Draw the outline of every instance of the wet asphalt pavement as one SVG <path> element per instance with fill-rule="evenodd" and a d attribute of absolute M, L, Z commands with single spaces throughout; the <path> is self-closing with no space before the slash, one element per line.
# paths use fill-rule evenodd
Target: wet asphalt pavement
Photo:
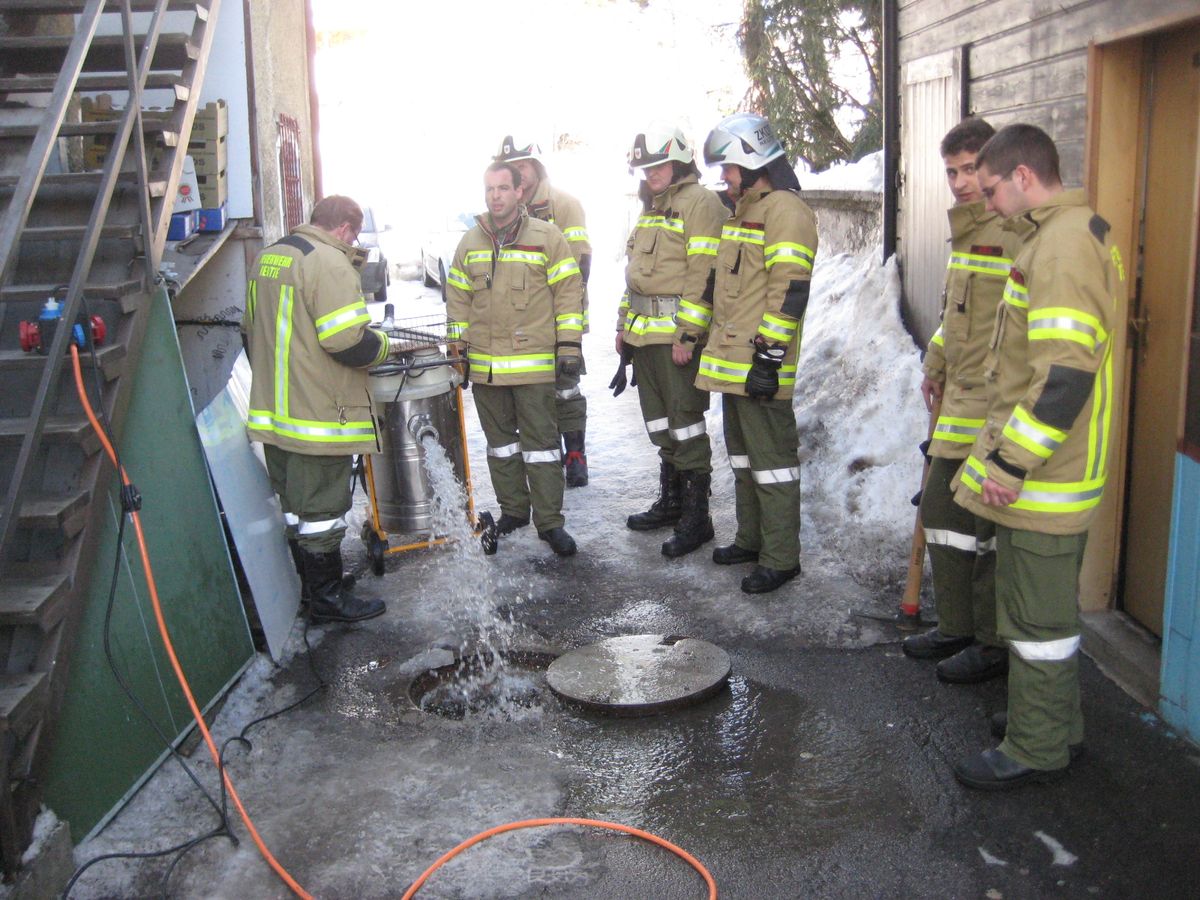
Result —
<path fill-rule="evenodd" d="M 1063 782 L 1000 794 L 970 792 L 954 782 L 949 763 L 993 744 L 986 716 L 1004 708 L 1005 685 L 950 686 L 936 682 L 933 665 L 904 658 L 895 631 L 850 616 L 852 608 L 895 609 L 903 563 L 869 583 L 852 580 L 805 524 L 804 574 L 775 594 L 751 599 L 736 587 L 746 567 L 716 567 L 705 550 L 668 562 L 657 550 L 666 533 L 636 534 L 623 527 L 624 514 L 645 507 L 655 483 L 655 466 L 631 400 L 615 408 L 603 390 L 608 372 L 584 383 L 593 401 L 592 485 L 566 494 L 567 525 L 581 543 L 577 558 L 556 559 L 528 527 L 501 541 L 490 587 L 463 583 L 453 547 L 387 556 L 385 576 L 374 579 L 360 542 L 348 537 L 345 554 L 366 588 L 389 600 L 387 615 L 355 627 L 313 628 L 311 661 L 301 649 L 284 668 L 267 673 L 217 721 L 217 739 L 237 731 L 250 717 L 298 699 L 315 683 L 310 661 L 331 685 L 307 704 L 252 731 L 252 748 L 230 751 L 229 770 L 271 851 L 309 893 L 320 898 L 396 898 L 442 853 L 485 828 L 534 817 L 593 817 L 649 830 L 690 852 L 712 872 L 722 898 L 899 897 L 1071 898 L 1196 897 L 1200 880 L 1200 752 L 1110 682 L 1085 658 L 1082 668 L 1087 750 Z M 647 718 L 608 718 L 562 705 L 532 672 L 518 708 L 451 719 L 417 710 L 408 690 L 415 675 L 445 662 L 477 636 L 481 606 L 496 610 L 513 647 L 553 654 L 621 634 L 676 634 L 710 640 L 730 655 L 729 687 L 699 705 Z M 684 861 L 647 841 L 593 829 L 558 827 L 523 830 L 489 839 L 445 865 L 417 895 L 423 898 L 702 898 L 702 880 Z M 83 854 L 166 844 L 208 828 L 213 814 L 174 767 L 167 765 Z M 171 897 L 282 898 L 290 893 L 245 839 L 209 841 L 182 859 L 170 880 Z M 85 876 L 72 897 L 160 895 L 164 863 L 110 863 Z M 494 510 L 473 409 L 467 410 L 477 502 Z M 732 537 L 732 496 L 727 471 L 713 482 L 718 542 Z M 214 769 L 199 752 L 192 759 L 211 782 Z M 606 440 L 605 425 L 628 436 Z"/>

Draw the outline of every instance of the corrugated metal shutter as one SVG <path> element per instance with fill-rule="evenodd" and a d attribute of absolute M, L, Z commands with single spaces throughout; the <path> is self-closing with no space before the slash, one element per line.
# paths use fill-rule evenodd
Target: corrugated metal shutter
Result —
<path fill-rule="evenodd" d="M 961 50 L 951 50 L 904 64 L 901 118 L 902 135 L 899 252 L 902 267 L 905 310 L 910 329 L 923 348 L 937 327 L 948 252 L 949 227 L 946 212 L 952 201 L 945 182 L 944 167 L 938 150 L 941 139 L 961 118 Z"/>
<path fill-rule="evenodd" d="M 305 221 L 299 123 L 294 117 L 281 113 L 278 117 L 279 141 L 279 164 L 281 191 L 283 203 L 284 229 L 286 234 Z"/>

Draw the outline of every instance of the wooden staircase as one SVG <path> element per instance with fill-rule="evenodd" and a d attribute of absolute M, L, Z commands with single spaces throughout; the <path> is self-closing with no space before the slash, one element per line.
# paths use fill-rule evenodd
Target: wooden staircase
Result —
<path fill-rule="evenodd" d="M 84 414 L 71 376 L 67 327 L 59 328 L 45 354 L 23 352 L 19 340 L 19 322 L 36 320 L 48 297 L 63 301 L 63 323 L 74 323 L 80 315 L 102 317 L 109 333 L 103 345 L 80 352 L 91 403 L 104 410 L 118 437 L 158 274 L 173 204 L 212 41 L 220 0 L 0 0 L 0 498 L 0 866 L 7 881 L 17 872 L 40 806 L 39 770 L 61 701 L 92 568 L 107 570 L 110 562 L 96 560 L 97 525 L 112 515 L 105 500 L 115 474 Z M 110 121 L 80 121 L 81 92 L 128 91 L 125 109 Z M 100 171 L 80 171 L 82 142 L 102 137 L 111 144 Z M 162 111 L 143 115 L 143 93 L 164 90 L 173 101 Z M 169 14 L 172 25 L 190 19 L 190 31 L 163 30 Z"/>

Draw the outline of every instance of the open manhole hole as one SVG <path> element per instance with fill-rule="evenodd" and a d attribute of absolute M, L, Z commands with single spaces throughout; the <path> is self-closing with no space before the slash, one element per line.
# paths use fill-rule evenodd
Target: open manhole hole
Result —
<path fill-rule="evenodd" d="M 554 654 L 534 651 L 510 650 L 494 654 L 488 650 L 460 658 L 451 664 L 428 670 L 414 678 L 409 687 L 409 697 L 420 710 L 458 721 L 472 715 L 503 719 L 516 719 L 542 707 L 547 695 L 545 670 L 556 658 Z"/>
<path fill-rule="evenodd" d="M 650 634 L 615 637 L 568 652 L 554 660 L 547 670 L 546 681 L 556 694 L 575 705 L 591 711 L 620 716 L 652 715 L 699 703 L 717 694 L 727 682 L 731 669 L 729 655 L 716 645 L 695 638 Z"/>

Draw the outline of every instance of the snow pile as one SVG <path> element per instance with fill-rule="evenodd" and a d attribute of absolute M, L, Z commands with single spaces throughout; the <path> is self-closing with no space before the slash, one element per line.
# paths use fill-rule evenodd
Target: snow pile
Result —
<path fill-rule="evenodd" d="M 860 256 L 842 254 L 826 259 L 818 253 L 809 308 L 806 315 L 794 401 L 800 445 L 803 533 L 807 548 L 830 555 L 860 582 L 881 586 L 903 576 L 914 512 L 909 500 L 919 487 L 922 460 L 916 447 L 926 436 L 928 418 L 918 389 L 921 379 L 918 350 L 900 321 L 900 285 L 894 258 L 880 266 L 877 247 Z"/>
<path fill-rule="evenodd" d="M 801 170 L 798 166 L 796 173 L 803 190 L 845 190 L 883 192 L 883 151 L 877 151 L 854 163 L 842 163 L 834 165 L 819 174 Z"/>

